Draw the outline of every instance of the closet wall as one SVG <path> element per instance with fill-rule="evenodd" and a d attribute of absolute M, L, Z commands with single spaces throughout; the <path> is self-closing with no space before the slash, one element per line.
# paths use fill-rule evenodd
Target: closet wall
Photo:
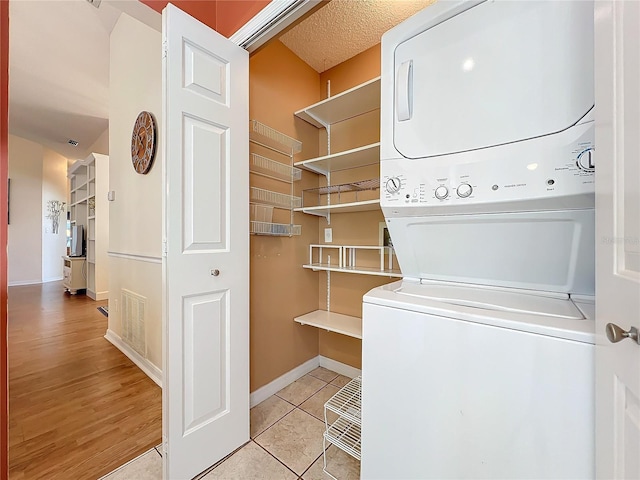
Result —
<path fill-rule="evenodd" d="M 250 388 L 251 392 L 318 355 L 318 329 L 301 327 L 293 321 L 294 316 L 317 309 L 318 275 L 302 268 L 308 253 L 308 245 L 315 242 L 318 236 L 318 219 L 296 212 L 293 223 L 302 226 L 302 235 L 290 237 L 251 235 L 250 251 Z M 318 154 L 318 137 L 316 129 L 293 116 L 293 112 L 319 100 L 319 75 L 277 40 L 250 57 L 250 88 L 249 117 L 303 142 L 303 151 L 295 156 L 295 162 Z M 251 186 L 289 194 L 289 185 L 251 173 L 250 180 Z M 303 188 L 317 187 L 317 175 L 303 171 L 302 179 L 294 184 L 296 195 Z M 289 223 L 289 212 L 274 210 L 274 222 Z M 282 156 L 257 150 L 255 145 L 250 145 L 251 152 L 265 155 L 283 163 L 287 159 Z M 275 216 L 286 215 L 286 219 Z"/>
<path fill-rule="evenodd" d="M 379 226 L 384 220 L 381 210 L 365 212 L 337 214 L 332 214 L 329 226 L 324 218 L 319 218 L 319 233 L 317 243 L 324 243 L 324 228 L 332 227 L 333 244 L 342 245 L 379 245 Z M 320 74 L 321 99 L 327 98 L 327 82 L 330 82 L 331 97 L 380 75 L 380 44 Z M 330 274 L 330 311 L 358 317 L 362 317 L 362 296 L 372 288 L 397 280 L 392 278 L 342 273 L 335 273 Z M 376 111 L 333 125 L 331 132 L 331 152 L 333 153 L 369 144 L 379 142 L 380 112 Z M 319 335 L 319 354 L 361 369 L 361 340 L 339 334 L 320 330 Z M 367 167 L 332 174 L 331 183 L 336 184 L 352 181 L 379 177 L 379 165 Z M 327 272 L 319 272 L 319 308 L 326 309 L 327 295 Z M 320 155 L 326 154 L 326 137 L 324 129 L 320 129 Z"/>
<path fill-rule="evenodd" d="M 295 212 L 294 223 L 302 226 L 302 235 L 292 237 L 251 236 L 251 392 L 319 354 L 357 368 L 361 368 L 361 340 L 294 323 L 294 317 L 319 309 L 327 309 L 327 274 L 302 268 L 309 259 L 309 244 L 324 243 L 324 228 L 332 227 L 334 245 L 378 245 L 379 224 L 384 221 L 381 211 L 332 214 L 330 226 L 324 218 Z M 279 41 L 274 41 L 250 57 L 250 118 L 255 119 L 303 142 L 302 152 L 295 157 L 295 162 L 327 154 L 327 133 L 294 116 L 295 112 L 327 97 L 327 80 L 331 83 L 332 96 L 378 76 L 380 72 L 380 46 L 376 46 L 321 74 L 312 69 Z M 331 311 L 361 317 L 362 295 L 370 289 L 394 280 L 389 278 L 332 272 L 331 277 L 330 296 Z M 336 152 L 379 141 L 379 109 L 372 113 L 332 126 L 331 151 Z M 379 167 L 375 166 L 332 174 L 332 184 L 379 177 Z M 302 190 L 324 185 L 324 177 L 304 170 L 302 180 L 294 183 L 296 195 L 301 195 Z M 268 179 L 251 175 L 251 186 L 276 190 L 276 186 Z"/>

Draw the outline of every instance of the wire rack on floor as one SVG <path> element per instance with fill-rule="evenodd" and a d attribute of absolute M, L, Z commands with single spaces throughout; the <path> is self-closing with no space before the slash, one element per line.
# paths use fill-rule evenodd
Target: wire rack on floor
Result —
<path fill-rule="evenodd" d="M 333 475 L 327 471 L 326 442 L 334 445 L 358 460 L 361 460 L 361 399 L 362 377 L 355 377 L 326 402 L 324 407 L 325 429 L 323 436 L 323 470 L 326 474 L 335 479 Z M 330 426 L 326 414 L 330 411 L 339 416 Z"/>

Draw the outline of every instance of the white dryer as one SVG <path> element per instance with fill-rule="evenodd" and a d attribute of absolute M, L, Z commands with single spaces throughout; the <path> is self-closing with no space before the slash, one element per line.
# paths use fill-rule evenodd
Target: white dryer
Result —
<path fill-rule="evenodd" d="M 404 279 L 367 293 L 363 306 L 362 478 L 592 478 L 594 474 L 594 182 L 593 3 L 582 1 L 506 1 L 437 2 L 384 35 L 382 43 L 381 204 Z"/>

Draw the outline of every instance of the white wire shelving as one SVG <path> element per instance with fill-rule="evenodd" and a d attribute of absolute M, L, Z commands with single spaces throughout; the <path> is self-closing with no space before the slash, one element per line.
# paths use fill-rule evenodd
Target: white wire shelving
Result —
<path fill-rule="evenodd" d="M 336 245 L 318 244 L 311 244 L 309 248 L 309 263 L 303 265 L 304 268 L 311 269 L 315 271 L 327 271 L 401 278 L 403 273 L 395 266 L 393 248 L 389 246 Z M 338 249 L 338 259 L 331 262 L 329 256 L 325 254 L 327 249 Z"/>
<path fill-rule="evenodd" d="M 290 157 L 302 151 L 302 142 L 301 142 L 278 131 L 256 120 L 250 120 L 249 127 L 249 138 L 251 142 L 260 145 L 269 149 Z"/>
<path fill-rule="evenodd" d="M 256 187 L 250 187 L 251 195 L 251 201 L 259 204 L 275 206 L 276 208 L 289 209 L 300 207 L 301 203 L 301 198 L 290 195 L 272 191 Z"/>
<path fill-rule="evenodd" d="M 379 209 L 379 198 L 380 180 L 378 178 L 342 184 L 326 186 L 303 190 L 302 205 L 295 210 L 309 214 L 327 217 L 330 212 L 341 213 L 348 213 L 373 210 Z"/>
<path fill-rule="evenodd" d="M 335 479 L 333 475 L 327 471 L 327 459 L 326 455 L 327 443 L 334 445 L 358 460 L 361 460 L 361 431 L 362 377 L 355 377 L 325 403 L 324 408 L 325 431 L 323 435 L 323 472 Z M 332 412 L 338 415 L 338 419 L 329 425 L 327 412 Z"/>
<path fill-rule="evenodd" d="M 294 195 L 294 182 L 301 180 L 302 170 L 293 166 L 294 155 L 302 150 L 302 143 L 256 120 L 249 120 L 249 138 L 251 143 L 257 145 L 277 154 L 277 158 L 284 160 L 286 157 L 286 163 L 255 152 L 250 153 L 250 173 L 289 184 L 288 189 L 290 193 L 284 193 L 251 186 L 250 191 L 251 214 L 250 223 L 250 233 L 257 235 L 286 236 L 301 235 L 301 225 L 294 225 L 294 209 L 301 206 L 301 198 Z M 273 222 L 273 208 L 284 209 L 290 212 L 289 224 Z"/>
<path fill-rule="evenodd" d="M 297 181 L 301 179 L 301 169 L 279 162 L 264 156 L 253 153 L 251 155 L 250 170 L 252 173 L 285 182 L 289 183 Z"/>
<path fill-rule="evenodd" d="M 250 221 L 250 233 L 258 235 L 281 236 L 296 236 L 301 234 L 301 226 L 297 225 L 255 221 Z"/>

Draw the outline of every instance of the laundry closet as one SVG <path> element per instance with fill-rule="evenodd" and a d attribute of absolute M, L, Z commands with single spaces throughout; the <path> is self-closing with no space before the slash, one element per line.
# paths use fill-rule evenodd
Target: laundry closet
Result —
<path fill-rule="evenodd" d="M 385 248 L 384 219 L 379 206 L 379 151 L 380 119 L 379 100 L 380 48 L 379 44 L 322 73 L 318 73 L 276 39 L 250 57 L 250 119 L 259 122 L 250 124 L 251 250 L 250 269 L 251 319 L 251 392 L 320 354 L 322 362 L 329 359 L 356 369 L 361 369 L 361 316 L 363 295 L 374 287 L 396 280 L 400 273 L 390 247 Z M 359 96 L 357 87 L 354 96 L 356 116 L 331 124 L 329 128 L 315 126 L 304 110 L 329 96 L 333 97 L 363 84 L 370 90 Z M 290 166 L 290 154 L 264 147 L 271 137 L 283 134 L 302 143 L 301 151 L 293 155 L 293 163 L 298 164 L 293 174 L 269 172 L 269 159 Z M 311 159 L 360 148 L 354 155 L 299 165 Z M 313 326 L 326 320 L 326 310 L 337 314 L 330 329 Z M 330 229 L 331 240 L 325 242 L 325 229 Z M 345 246 L 374 248 L 345 250 Z M 292 223 L 294 232 L 286 232 L 286 225 Z M 304 268 L 322 263 L 321 269 Z M 328 185 L 332 186 L 330 194 L 324 188 Z M 320 208 L 329 204 L 331 209 Z M 329 110 L 342 108 L 329 106 Z M 315 173 L 312 169 L 328 173 Z"/>

